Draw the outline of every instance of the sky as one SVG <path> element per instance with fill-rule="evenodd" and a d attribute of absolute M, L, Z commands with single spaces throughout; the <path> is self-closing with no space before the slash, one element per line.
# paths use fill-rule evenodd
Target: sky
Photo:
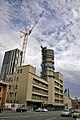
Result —
<path fill-rule="evenodd" d="M 30 64 L 35 67 L 36 67 L 37 71 L 36 72 L 37 75 L 40 75 L 41 69 L 41 50 L 40 46 L 42 45 L 48 47 L 46 48 L 54 50 L 54 54 L 55 70 L 62 73 L 64 77 L 64 89 L 69 88 L 71 97 L 80 97 L 80 52 L 79 54 L 80 48 L 80 0 L 0 0 L 0 70 L 1 68 L 3 59 L 5 51 L 11 50 L 17 48 L 22 49 L 23 38 L 20 38 L 20 30 L 25 31 L 23 32 L 28 32 L 38 19 L 38 23 L 28 38 L 27 48 L 26 53 L 25 60 L 25 64 Z M 43 11 L 44 11 L 43 16 L 39 19 L 39 16 L 42 12 Z"/>

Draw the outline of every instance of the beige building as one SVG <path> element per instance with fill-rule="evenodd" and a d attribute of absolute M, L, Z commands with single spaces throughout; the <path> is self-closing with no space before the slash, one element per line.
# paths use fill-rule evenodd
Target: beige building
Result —
<path fill-rule="evenodd" d="M 28 65 L 24 66 L 18 67 L 16 76 L 12 77 L 14 76 L 9 75 L 7 76 L 7 80 L 9 88 L 7 101 L 10 102 L 14 102 L 12 103 L 16 102 L 19 103 L 32 107 L 40 107 L 45 104 L 48 104 L 48 89 L 49 83 L 36 75 L 36 68 L 35 68 L 30 65 Z M 16 79 L 13 78 L 16 77 Z"/>
<path fill-rule="evenodd" d="M 68 109 L 73 107 L 72 104 L 72 99 L 66 95 L 64 95 L 64 99 L 65 109 Z"/>
<path fill-rule="evenodd" d="M 64 108 L 63 93 L 63 75 L 59 72 L 54 72 L 54 51 L 50 49 L 45 48 L 47 47 L 42 47 L 42 65 L 41 63 L 42 68 L 41 77 L 37 76 L 36 73 L 36 68 L 30 65 L 21 66 L 17 68 L 17 73 L 13 75 L 9 75 L 7 76 L 7 80 L 9 88 L 7 101 L 10 102 L 15 103 L 20 103 L 30 107 L 30 108 L 39 107 L 45 106 L 51 109 L 62 109 Z"/>
<path fill-rule="evenodd" d="M 64 107 L 63 94 L 63 75 L 59 72 L 54 72 L 55 79 L 54 80 L 54 97 L 55 103 L 57 106 L 61 106 Z"/>
<path fill-rule="evenodd" d="M 62 75 L 60 73 L 56 72 L 55 73 L 55 78 L 51 80 L 47 81 L 41 78 L 36 75 L 36 68 L 35 68 L 30 65 L 24 65 L 26 66 L 21 66 L 17 68 L 17 73 L 13 76 L 14 75 L 9 75 L 7 76 L 8 88 L 9 89 L 8 92 L 7 102 L 13 103 L 17 103 L 26 105 L 27 106 L 31 109 L 33 109 L 35 107 L 40 107 L 46 105 L 44 106 L 53 105 L 54 107 L 58 107 L 58 108 L 63 106 L 63 82 Z"/>

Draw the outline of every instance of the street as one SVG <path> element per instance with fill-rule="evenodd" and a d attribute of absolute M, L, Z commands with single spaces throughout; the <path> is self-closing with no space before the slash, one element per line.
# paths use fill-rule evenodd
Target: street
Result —
<path fill-rule="evenodd" d="M 29 111 L 25 112 L 21 112 L 9 111 L 3 111 L 3 113 L 0 113 L 0 120 L 76 120 L 74 118 L 70 117 L 61 117 L 60 114 L 62 112 L 58 111 L 54 111 L 42 112 L 27 112 Z"/>

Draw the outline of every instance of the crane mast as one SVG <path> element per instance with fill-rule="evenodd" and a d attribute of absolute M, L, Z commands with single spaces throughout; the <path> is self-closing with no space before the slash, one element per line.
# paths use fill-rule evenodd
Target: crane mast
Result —
<path fill-rule="evenodd" d="M 23 63 L 24 64 L 25 57 L 27 44 L 28 39 L 28 35 L 29 37 L 35 27 L 38 23 L 44 12 L 43 10 L 42 12 L 39 16 L 38 20 L 35 21 L 35 23 L 29 31 L 29 32 L 20 31 L 21 34 L 22 32 L 22 36 L 20 36 L 20 38 L 24 37 L 24 39 L 22 49 L 22 56 L 20 64 L 20 67 Z"/>

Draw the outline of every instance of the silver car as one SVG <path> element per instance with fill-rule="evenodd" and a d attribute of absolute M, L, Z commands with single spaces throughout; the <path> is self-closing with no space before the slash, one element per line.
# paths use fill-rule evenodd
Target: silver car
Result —
<path fill-rule="evenodd" d="M 42 109 L 43 108 L 39 108 L 34 111 L 39 112 L 47 112 L 48 110 L 46 108 Z"/>
<path fill-rule="evenodd" d="M 38 108 L 34 111 L 37 112 L 43 112 L 43 109 L 42 108 Z"/>
<path fill-rule="evenodd" d="M 61 116 L 66 116 L 70 117 L 71 116 L 71 112 L 67 109 L 63 111 L 62 110 Z"/>

